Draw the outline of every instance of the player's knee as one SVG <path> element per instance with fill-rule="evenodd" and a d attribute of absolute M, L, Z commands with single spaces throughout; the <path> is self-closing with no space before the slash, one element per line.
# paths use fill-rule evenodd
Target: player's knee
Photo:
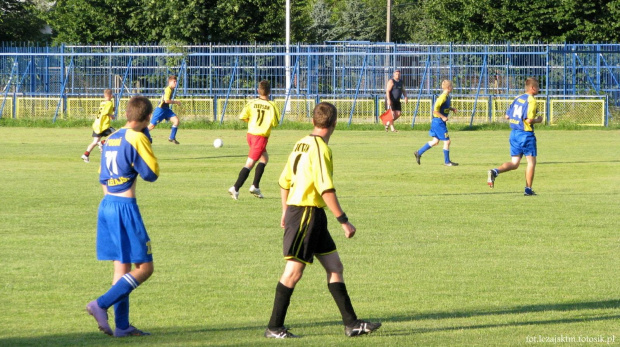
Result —
<path fill-rule="evenodd" d="M 286 285 L 295 284 L 302 278 L 303 274 L 303 272 L 297 271 L 289 271 L 291 272 L 286 272 L 282 275 L 281 282 Z"/>

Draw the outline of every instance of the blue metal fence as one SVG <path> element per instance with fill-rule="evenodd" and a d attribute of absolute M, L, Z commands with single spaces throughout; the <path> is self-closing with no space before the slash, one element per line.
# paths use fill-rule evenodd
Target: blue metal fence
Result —
<path fill-rule="evenodd" d="M 535 76 L 541 81 L 541 93 L 548 95 L 601 95 L 609 98 L 610 106 L 620 106 L 620 44 L 458 44 L 432 45 L 341 42 L 321 45 L 292 45 L 290 51 L 292 73 L 290 94 L 308 98 L 374 98 L 383 95 L 386 82 L 395 67 L 400 68 L 402 77 L 411 99 L 438 93 L 442 79 L 453 80 L 455 94 L 472 96 L 477 99 L 480 95 L 513 96 L 521 92 L 526 77 Z M 284 45 L 246 44 L 229 45 L 167 46 L 150 45 L 134 46 L 119 45 L 38 47 L 23 45 L 0 44 L 0 86 L 4 101 L 11 94 L 64 98 L 71 97 L 99 97 L 104 89 L 111 88 L 117 96 L 139 94 L 156 96 L 160 94 L 170 74 L 179 74 L 178 96 L 226 98 L 253 96 L 259 80 L 271 80 L 274 97 L 289 96 L 286 90 L 286 50 Z"/>

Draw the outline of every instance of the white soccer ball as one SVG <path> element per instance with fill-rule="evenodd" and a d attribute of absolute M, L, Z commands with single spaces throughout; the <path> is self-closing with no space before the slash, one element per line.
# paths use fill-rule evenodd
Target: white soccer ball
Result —
<path fill-rule="evenodd" d="M 223 141 L 220 139 L 218 138 L 214 140 L 213 145 L 215 148 L 219 148 L 223 146 Z"/>

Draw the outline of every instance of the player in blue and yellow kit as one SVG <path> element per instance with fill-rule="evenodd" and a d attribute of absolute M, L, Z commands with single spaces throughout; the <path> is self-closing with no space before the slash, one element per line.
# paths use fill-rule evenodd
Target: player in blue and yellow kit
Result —
<path fill-rule="evenodd" d="M 258 90 L 259 97 L 245 105 L 245 106 L 239 117 L 243 121 L 248 122 L 247 141 L 250 148 L 247 160 L 244 166 L 239 173 L 236 183 L 228 190 L 232 198 L 238 200 L 239 190 L 248 178 L 250 172 L 257 161 L 259 162 L 256 168 L 253 183 L 249 190 L 252 195 L 259 198 L 263 198 L 259 185 L 269 158 L 266 148 L 271 131 L 271 128 L 278 125 L 280 113 L 275 103 L 269 100 L 271 92 L 270 82 L 264 80 L 259 83 Z"/>
<path fill-rule="evenodd" d="M 125 126 L 110 136 L 103 148 L 99 180 L 103 187 L 104 197 L 99 206 L 97 230 L 97 259 L 104 261 L 113 261 L 114 268 L 113 285 L 107 292 L 87 305 L 87 312 L 95 318 L 100 330 L 106 334 L 118 337 L 149 335 L 129 324 L 129 294 L 152 275 L 154 269 L 150 238 L 147 233 L 136 200 L 136 179 L 138 175 L 148 182 L 154 182 L 159 176 L 158 162 L 152 151 L 150 140 L 145 133 L 153 107 L 147 97 L 135 96 L 129 101 L 126 112 L 127 122 Z M 107 310 L 114 305 L 115 330 L 110 329 Z"/>
<path fill-rule="evenodd" d="M 327 206 L 341 225 L 347 238 L 353 237 L 357 230 L 349 221 L 342 209 L 337 198 L 333 181 L 333 170 L 332 153 L 327 144 L 336 127 L 337 111 L 334 105 L 322 102 L 315 107 L 313 113 L 313 132 L 296 143 L 279 180 L 281 191 L 282 212 L 281 225 L 284 229 L 283 252 L 286 263 L 284 271 L 277 285 L 272 313 L 268 326 L 263 336 L 269 338 L 287 338 L 298 337 L 283 326 L 292 294 L 295 286 L 301 278 L 307 264 L 312 264 L 315 256 L 327 272 L 328 288 L 340 311 L 345 327 L 345 334 L 350 337 L 367 334 L 379 328 L 382 324 L 364 321 L 357 318 L 349 297 L 343 278 L 343 265 L 340 259 L 334 242 L 327 228 L 327 218 L 323 207 Z"/>
<path fill-rule="evenodd" d="M 92 135 L 93 139 L 92 143 L 88 145 L 86 150 L 81 157 L 84 162 L 89 163 L 89 156 L 94 147 L 98 145 L 101 150 L 104 142 L 102 138 L 111 134 L 116 130 L 110 126 L 110 121 L 113 117 L 114 113 L 114 104 L 112 91 L 109 89 L 104 89 L 104 100 L 100 103 L 99 112 L 95 120 L 92 125 L 93 132 Z"/>
<path fill-rule="evenodd" d="M 433 111 L 433 116 L 429 133 L 433 139 L 423 146 L 417 151 L 413 153 L 419 166 L 420 164 L 421 156 L 432 147 L 438 144 L 440 140 L 444 142 L 443 150 L 444 156 L 444 164 L 447 166 L 457 166 L 458 164 L 450 160 L 449 148 L 451 143 L 446 124 L 450 110 L 456 114 L 457 110 L 451 106 L 451 99 L 450 94 L 453 88 L 452 82 L 448 80 L 444 80 L 441 85 L 443 90 L 442 94 L 436 99 Z"/>
<path fill-rule="evenodd" d="M 154 112 L 150 123 L 147 129 L 150 131 L 154 129 L 156 125 L 165 120 L 169 120 L 172 124 L 171 132 L 168 141 L 178 145 L 179 143 L 176 139 L 176 135 L 180 120 L 170 107 L 170 105 L 181 105 L 181 102 L 173 100 L 174 89 L 177 87 L 177 77 L 173 75 L 168 77 L 168 85 L 165 89 L 159 103 Z"/>
<path fill-rule="evenodd" d="M 532 189 L 536 163 L 537 151 L 537 147 L 536 138 L 534 132 L 534 124 L 543 122 L 542 116 L 536 116 L 537 110 L 537 105 L 535 97 L 539 92 L 539 84 L 536 78 L 530 77 L 525 81 L 525 93 L 516 97 L 507 110 L 506 117 L 509 121 L 511 129 L 510 140 L 510 150 L 512 161 L 503 163 L 500 167 L 488 171 L 488 177 L 487 182 L 490 188 L 494 188 L 494 183 L 497 176 L 501 173 L 517 169 L 523 156 L 526 156 L 527 163 L 526 174 L 525 173 L 526 183 L 524 194 L 526 196 L 532 196 L 536 194 Z"/>

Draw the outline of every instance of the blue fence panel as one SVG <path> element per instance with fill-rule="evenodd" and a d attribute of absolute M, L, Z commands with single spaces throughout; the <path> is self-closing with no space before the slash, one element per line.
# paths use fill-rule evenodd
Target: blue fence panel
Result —
<path fill-rule="evenodd" d="M 290 93 L 310 99 L 329 98 L 338 99 L 350 94 L 362 98 L 382 98 L 385 86 L 394 68 L 398 67 L 410 96 L 439 93 L 442 79 L 454 81 L 454 93 L 469 95 L 513 96 L 521 92 L 525 78 L 535 76 L 540 80 L 542 92 L 548 95 L 607 95 L 611 106 L 620 107 L 620 44 L 517 44 L 513 43 L 491 44 L 450 44 L 430 45 L 356 42 L 335 42 L 318 45 L 294 45 L 290 47 L 290 67 L 296 66 L 295 71 L 289 71 L 289 76 L 293 76 Z M 277 44 L 252 44 L 181 46 L 141 45 L 41 46 L 0 43 L 0 91 L 8 97 L 13 93 L 32 96 L 63 97 L 61 87 L 67 76 L 64 93 L 71 96 L 99 97 L 104 89 L 111 88 L 117 94 L 158 96 L 166 85 L 168 75 L 180 74 L 177 96 L 221 98 L 228 95 L 242 98 L 255 95 L 258 82 L 263 79 L 271 80 L 273 96 L 285 96 L 287 83 L 286 46 Z M 18 75 L 11 81 L 10 90 L 6 89 L 16 62 Z M 238 67 L 233 81 L 231 73 L 236 63 Z"/>

